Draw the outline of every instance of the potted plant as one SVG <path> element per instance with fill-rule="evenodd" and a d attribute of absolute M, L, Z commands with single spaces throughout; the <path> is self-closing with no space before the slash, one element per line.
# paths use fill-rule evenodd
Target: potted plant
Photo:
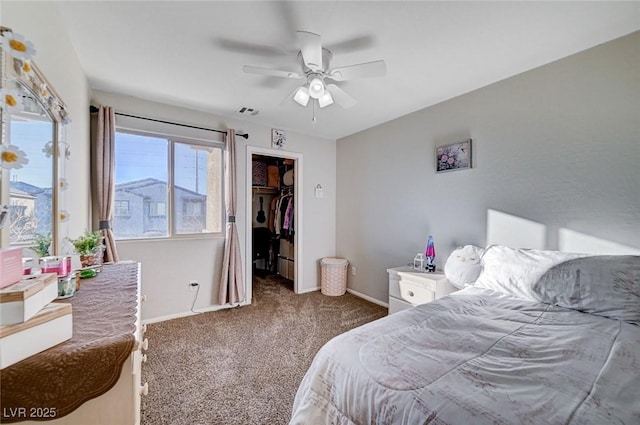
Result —
<path fill-rule="evenodd" d="M 45 257 L 50 255 L 50 248 L 52 240 L 51 234 L 45 234 L 47 235 L 39 234 L 35 234 L 35 244 L 29 248 L 34 251 L 39 257 Z"/>
<path fill-rule="evenodd" d="M 83 268 L 94 264 L 99 256 L 102 252 L 103 247 L 102 243 L 103 237 L 100 231 L 88 232 L 90 231 L 85 231 L 81 236 L 70 241 L 73 245 L 76 252 L 80 255 L 80 258 Z"/>

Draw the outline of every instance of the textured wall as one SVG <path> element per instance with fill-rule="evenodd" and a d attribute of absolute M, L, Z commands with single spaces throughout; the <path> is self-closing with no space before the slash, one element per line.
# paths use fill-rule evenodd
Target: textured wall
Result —
<path fill-rule="evenodd" d="M 434 235 L 438 254 L 437 263 L 441 267 L 452 249 L 461 244 L 473 243 L 482 246 L 493 239 L 487 232 L 488 210 L 498 211 L 492 217 L 511 216 L 533 222 L 531 227 L 542 231 L 542 247 L 553 249 L 576 245 L 561 241 L 561 235 L 581 234 L 640 249 L 640 32 L 630 35 L 339 140 L 337 151 L 337 255 L 348 258 L 358 271 L 357 276 L 349 276 L 349 288 L 382 301 L 387 299 L 387 268 L 407 263 L 424 247 L 428 234 Z M 434 150 L 436 146 L 466 139 L 473 138 L 473 169 L 438 174 L 434 172 Z"/>
<path fill-rule="evenodd" d="M 33 61 L 43 73 L 51 85 L 68 107 L 69 115 L 72 121 L 62 132 L 63 139 L 70 145 L 71 161 L 61 161 L 60 176 L 64 176 L 69 181 L 69 190 L 62 193 L 59 199 L 60 209 L 67 209 L 71 217 L 68 222 L 60 223 L 59 232 L 60 241 L 66 237 L 76 238 L 89 226 L 89 181 L 86 177 L 89 172 L 89 118 L 88 113 L 90 88 L 72 45 L 66 35 L 66 31 L 55 4 L 51 2 L 1 2 L 1 24 L 11 28 L 14 32 L 22 35 L 34 44 L 36 51 Z"/>

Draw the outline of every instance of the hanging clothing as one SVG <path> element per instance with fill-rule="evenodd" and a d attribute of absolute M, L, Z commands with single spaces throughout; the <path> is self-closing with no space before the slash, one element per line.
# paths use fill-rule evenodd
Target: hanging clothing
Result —
<path fill-rule="evenodd" d="M 272 234 L 276 234 L 275 230 L 276 210 L 276 206 L 278 202 L 279 198 L 280 197 L 275 197 L 270 201 L 269 211 L 268 226 L 272 233 Z"/>
<path fill-rule="evenodd" d="M 293 197 L 291 197 L 289 201 L 284 215 L 283 222 L 283 228 L 287 230 L 288 230 L 292 227 L 291 224 L 293 213 Z"/>

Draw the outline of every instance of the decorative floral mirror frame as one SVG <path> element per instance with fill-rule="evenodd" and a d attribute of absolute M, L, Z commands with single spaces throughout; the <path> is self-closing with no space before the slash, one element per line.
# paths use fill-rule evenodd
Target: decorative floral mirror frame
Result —
<path fill-rule="evenodd" d="M 51 121 L 52 129 L 51 140 L 42 149 L 41 153 L 52 161 L 50 215 L 51 213 L 51 243 L 47 254 L 52 255 L 59 253 L 59 221 L 66 221 L 68 214 L 59 207 L 60 189 L 65 190 L 67 186 L 66 179 L 60 178 L 64 167 L 64 162 L 69 156 L 68 144 L 62 140 L 63 126 L 70 122 L 65 104 L 47 81 L 42 73 L 30 59 L 36 53 L 33 44 L 6 27 L 0 27 L 0 92 L 1 96 L 0 101 L 0 211 L 11 212 L 10 169 L 20 169 L 25 162 L 26 154 L 17 146 L 12 143 L 10 131 L 12 113 L 15 115 L 28 109 L 29 105 L 39 105 Z M 4 226 L 0 226 L 0 247 L 4 248 L 12 246 L 32 247 L 35 241 L 20 243 L 12 243 L 9 230 L 11 226 L 10 220 L 4 220 Z"/>

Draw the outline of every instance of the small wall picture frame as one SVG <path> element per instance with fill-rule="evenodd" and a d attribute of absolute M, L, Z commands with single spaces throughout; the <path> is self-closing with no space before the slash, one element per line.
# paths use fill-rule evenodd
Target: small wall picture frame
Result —
<path fill-rule="evenodd" d="M 286 147 L 287 139 L 286 135 L 286 131 L 278 129 L 272 129 L 272 148 L 279 149 Z"/>
<path fill-rule="evenodd" d="M 462 141 L 446 145 L 436 147 L 436 173 L 466 169 L 472 168 L 472 139 L 467 139 Z"/>

